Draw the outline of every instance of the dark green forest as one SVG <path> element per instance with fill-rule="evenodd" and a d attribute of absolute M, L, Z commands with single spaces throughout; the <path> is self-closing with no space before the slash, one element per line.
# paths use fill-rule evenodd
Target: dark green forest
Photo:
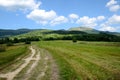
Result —
<path fill-rule="evenodd" d="M 108 32 L 100 31 L 91 29 L 89 30 L 88 28 L 88 30 L 85 28 L 88 31 L 70 30 L 49 30 L 45 29 L 35 30 L 26 29 L 10 30 L 0 30 L 0 44 L 9 43 L 17 43 L 21 42 L 34 41 L 38 41 L 42 40 L 46 41 L 51 40 L 73 40 L 75 39 L 81 41 L 99 41 L 114 42 L 120 42 L 120 36 L 116 35 L 115 36 L 115 32 Z M 88 33 L 89 32 L 91 33 Z"/>
<path fill-rule="evenodd" d="M 53 36 L 46 37 L 42 36 L 36 36 L 32 37 L 18 38 L 17 37 L 13 38 L 6 37 L 2 38 L 0 38 L 0 44 L 9 43 L 9 42 L 14 43 L 24 42 L 29 41 L 33 41 L 46 40 L 44 41 L 51 40 L 73 40 L 74 37 L 76 40 L 85 41 L 100 41 L 115 42 L 120 42 L 120 36 L 116 36 L 116 35 L 109 34 L 102 32 L 98 34 L 88 34 L 83 32 L 75 31 L 56 31 L 58 32 L 54 31 L 56 32 L 45 33 L 45 34 L 49 34 L 49 35 L 54 33 L 55 34 L 56 33 L 58 35 L 64 35 L 59 37 Z"/>

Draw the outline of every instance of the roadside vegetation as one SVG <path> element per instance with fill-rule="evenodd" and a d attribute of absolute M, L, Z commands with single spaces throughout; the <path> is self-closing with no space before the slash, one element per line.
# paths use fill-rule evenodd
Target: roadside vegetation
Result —
<path fill-rule="evenodd" d="M 32 37 L 20 38 L 15 38 L 17 37 L 13 38 L 6 37 L 4 38 L 0 38 L 0 44 L 7 44 L 8 46 L 11 45 L 11 46 L 16 43 L 22 43 L 20 42 L 29 43 L 32 41 L 39 41 L 39 38 L 37 37 Z"/>
<path fill-rule="evenodd" d="M 23 45 L 19 46 L 14 46 L 6 47 L 6 51 L 2 52 L 0 52 L 0 69 L 1 69 L 6 66 L 9 65 L 15 60 L 19 57 L 23 55 L 25 55 L 25 54 L 27 51 L 28 50 L 26 45 L 23 46 Z"/>
<path fill-rule="evenodd" d="M 40 41 L 38 45 L 38 43 L 35 44 L 37 45 L 41 48 L 43 48 L 47 50 L 51 53 L 59 67 L 60 73 L 60 79 L 63 80 L 119 80 L 120 70 L 120 43 L 111 42 L 85 42 L 79 41 L 76 43 L 71 42 L 73 41 Z"/>
<path fill-rule="evenodd" d="M 6 46 L 2 44 L 0 46 L 0 52 L 2 52 L 6 51 Z"/>

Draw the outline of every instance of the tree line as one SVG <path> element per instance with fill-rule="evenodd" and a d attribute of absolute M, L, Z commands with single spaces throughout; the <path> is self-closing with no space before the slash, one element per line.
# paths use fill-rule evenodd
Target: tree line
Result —
<path fill-rule="evenodd" d="M 53 36 L 45 38 L 42 39 L 46 40 L 73 40 L 73 38 L 76 38 L 76 40 L 85 41 L 101 41 L 114 42 L 120 42 L 120 36 L 118 36 L 114 35 L 101 32 L 102 33 L 96 34 L 81 34 L 67 35 L 67 34 L 61 37 L 57 37 Z"/>
<path fill-rule="evenodd" d="M 8 37 L 4 37 L 6 38 L 0 38 L 0 52 L 6 51 L 6 47 L 8 46 L 12 46 L 16 43 L 24 42 L 26 44 L 31 44 L 31 41 L 39 41 L 39 38 L 38 37 L 34 37 L 20 38 L 21 39 L 17 38 L 11 39 Z"/>
<path fill-rule="evenodd" d="M 59 37 L 53 36 L 45 37 L 44 39 L 44 36 L 42 37 L 37 36 L 33 37 L 19 38 L 10 39 L 9 37 L 1 38 L 0 39 L 0 44 L 10 43 L 14 43 L 25 42 L 27 42 L 25 43 L 33 41 L 46 40 L 44 41 L 49 40 L 73 40 L 74 37 L 76 40 L 85 41 L 101 41 L 116 42 L 120 42 L 120 36 L 118 36 L 114 35 L 101 32 L 102 33 L 96 34 L 81 34 L 67 35 L 68 34 Z"/>
<path fill-rule="evenodd" d="M 8 37 L 4 37 L 6 38 L 0 38 L 0 44 L 12 43 L 16 43 L 25 42 L 25 43 L 33 41 L 39 41 L 39 38 L 37 37 L 33 37 L 21 38 L 20 39 L 18 38 L 11 39 Z"/>
<path fill-rule="evenodd" d="M 53 36 L 46 37 L 42 36 L 44 37 L 37 36 L 33 37 L 19 38 L 12 38 L 12 39 L 8 37 L 2 38 L 0 38 L 0 52 L 3 51 L 5 51 L 5 47 L 4 44 L 8 45 L 6 46 L 11 46 L 15 44 L 16 43 L 24 42 L 26 44 L 31 44 L 31 41 L 38 41 L 42 40 L 46 41 L 53 40 L 72 40 L 74 42 L 78 41 L 76 40 L 85 41 L 99 41 L 114 42 L 120 42 L 120 36 L 118 36 L 114 35 L 101 32 L 102 33 L 96 34 L 77 34 L 71 35 L 65 34 L 67 35 L 63 34 L 65 35 L 59 37 Z"/>

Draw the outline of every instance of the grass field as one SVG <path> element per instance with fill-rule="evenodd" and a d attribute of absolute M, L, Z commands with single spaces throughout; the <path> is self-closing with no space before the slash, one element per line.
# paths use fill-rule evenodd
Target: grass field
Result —
<path fill-rule="evenodd" d="M 24 55 L 26 52 L 28 50 L 26 45 L 22 46 L 24 45 L 19 45 L 21 46 L 12 46 L 8 47 L 6 51 L 4 52 L 0 52 L 0 69 L 6 65 L 12 64 L 10 63 L 12 62 L 22 55 Z"/>
<path fill-rule="evenodd" d="M 43 48 L 47 50 L 51 53 L 59 67 L 60 72 L 61 80 L 120 80 L 120 43 L 98 42 L 82 42 L 72 43 L 72 41 L 40 41 L 39 43 L 35 43 L 41 48 Z"/>

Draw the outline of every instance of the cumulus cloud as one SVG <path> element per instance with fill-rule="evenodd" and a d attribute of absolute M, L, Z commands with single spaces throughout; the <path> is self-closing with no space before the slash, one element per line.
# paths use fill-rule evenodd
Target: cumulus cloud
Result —
<path fill-rule="evenodd" d="M 120 15 L 114 15 L 108 19 L 107 23 L 110 24 L 120 24 Z"/>
<path fill-rule="evenodd" d="M 43 25 L 48 23 L 50 21 L 57 17 L 57 16 L 56 12 L 52 10 L 48 11 L 37 9 L 33 10 L 29 15 L 28 13 L 27 18 L 35 21 L 38 23 L 43 24 Z"/>
<path fill-rule="evenodd" d="M 81 17 L 78 21 L 77 19 L 77 23 L 81 23 L 83 26 L 92 27 L 96 26 L 98 24 L 95 23 L 96 19 L 97 18 L 89 18 L 88 16 L 85 16 Z"/>
<path fill-rule="evenodd" d="M 119 10 L 120 9 L 120 5 L 118 5 L 118 2 L 114 0 L 110 0 L 106 5 L 106 7 L 108 7 L 110 11 L 115 12 Z"/>
<path fill-rule="evenodd" d="M 71 19 L 78 19 L 80 17 L 76 14 L 70 14 L 69 17 Z"/>
<path fill-rule="evenodd" d="M 118 5 L 114 5 L 108 9 L 111 10 L 109 11 L 115 12 L 119 10 L 120 8 L 120 6 Z"/>
<path fill-rule="evenodd" d="M 100 21 L 105 19 L 105 17 L 103 16 L 98 16 L 97 19 L 98 20 Z"/>
<path fill-rule="evenodd" d="M 73 23 L 75 23 L 73 22 L 79 18 L 80 17 L 76 14 L 69 14 L 69 16 L 68 16 L 72 24 Z"/>
<path fill-rule="evenodd" d="M 57 17 L 50 22 L 51 25 L 53 26 L 57 24 L 65 23 L 69 20 L 63 16 L 59 16 Z"/>
<path fill-rule="evenodd" d="M 57 16 L 56 12 L 52 10 L 48 11 L 37 9 L 33 10 L 29 15 L 28 13 L 27 18 L 35 21 L 40 24 L 44 25 L 49 24 L 53 26 L 58 24 L 65 23 L 69 20 L 63 16 Z"/>
<path fill-rule="evenodd" d="M 105 5 L 108 7 L 112 6 L 113 5 L 117 4 L 117 1 L 113 0 L 111 0 Z"/>
<path fill-rule="evenodd" d="M 110 26 L 105 24 L 101 24 L 100 26 L 102 27 L 98 30 L 107 31 L 113 32 L 116 31 L 116 28 Z"/>
<path fill-rule="evenodd" d="M 109 18 L 108 19 L 108 20 L 100 25 L 101 29 L 100 27 L 100 30 L 107 31 L 113 31 L 111 32 L 118 30 L 116 29 L 120 29 L 120 28 L 116 27 L 119 26 L 120 22 L 120 15 L 114 15 Z"/>
<path fill-rule="evenodd" d="M 0 0 L 0 7 L 5 8 L 11 10 L 33 10 L 39 8 L 39 7 L 41 3 L 42 2 L 35 2 L 35 0 Z"/>
<path fill-rule="evenodd" d="M 94 27 L 98 25 L 97 22 L 98 21 L 104 20 L 106 18 L 104 16 L 100 16 L 91 18 L 87 16 L 85 16 L 81 17 L 80 19 L 78 19 L 76 23 L 81 24 L 84 26 L 91 27 L 93 28 Z"/>

